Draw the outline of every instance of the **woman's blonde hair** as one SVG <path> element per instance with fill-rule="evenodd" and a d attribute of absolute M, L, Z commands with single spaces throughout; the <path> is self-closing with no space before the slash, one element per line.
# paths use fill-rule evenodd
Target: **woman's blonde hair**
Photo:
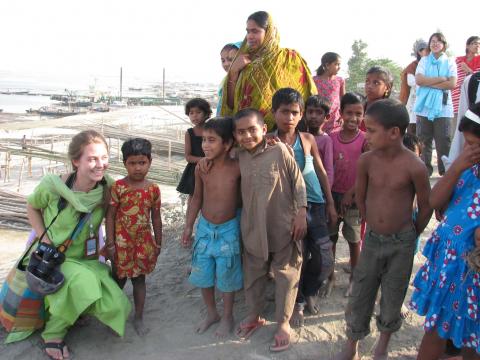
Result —
<path fill-rule="evenodd" d="M 86 130 L 79 133 L 73 137 L 69 145 L 68 150 L 68 156 L 72 164 L 73 169 L 76 170 L 73 160 L 79 160 L 83 153 L 84 148 L 90 144 L 95 143 L 100 144 L 104 144 L 108 153 L 108 146 L 106 140 L 103 135 L 94 130 Z"/>

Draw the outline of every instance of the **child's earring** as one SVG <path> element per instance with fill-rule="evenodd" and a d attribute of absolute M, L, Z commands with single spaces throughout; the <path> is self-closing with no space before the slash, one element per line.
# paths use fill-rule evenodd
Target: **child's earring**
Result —
<path fill-rule="evenodd" d="M 389 96 L 389 90 L 386 90 L 384 96 L 386 98 L 390 97 Z"/>

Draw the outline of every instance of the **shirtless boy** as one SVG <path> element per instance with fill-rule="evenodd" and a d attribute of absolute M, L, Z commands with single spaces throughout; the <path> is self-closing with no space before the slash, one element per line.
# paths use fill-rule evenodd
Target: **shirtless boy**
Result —
<path fill-rule="evenodd" d="M 412 269 L 416 238 L 424 229 L 429 222 L 432 212 L 428 203 L 430 188 L 427 169 L 418 157 L 403 146 L 402 139 L 410 120 L 406 107 L 396 100 L 384 99 L 376 102 L 368 108 L 365 119 L 367 141 L 371 151 L 364 153 L 359 159 L 356 186 L 356 202 L 362 217 L 367 222 L 367 230 L 359 261 L 353 275 L 353 287 L 345 313 L 347 326 L 347 342 L 342 352 L 336 355 L 336 359 L 359 359 L 357 348 L 358 342 L 370 333 L 369 327 L 379 286 L 382 287 L 379 315 L 377 321 L 380 337 L 374 351 L 373 359 L 386 359 L 388 355 L 388 345 L 391 334 L 401 328 L 402 318 L 400 312 L 407 289 Z M 412 220 L 412 208 L 415 195 L 417 196 L 418 215 L 415 221 Z"/>
<path fill-rule="evenodd" d="M 202 173 L 197 166 L 195 173 L 195 188 L 192 201 L 187 211 L 187 219 L 182 238 L 183 247 L 190 247 L 193 227 L 197 214 L 201 209 L 201 215 L 199 219 L 193 249 L 192 269 L 189 280 L 193 285 L 201 288 L 202 296 L 207 308 L 207 316 L 196 328 L 197 333 L 204 333 L 212 324 L 221 321 L 215 333 L 216 337 L 223 338 L 232 330 L 234 322 L 233 315 L 234 293 L 243 287 L 243 279 L 240 252 L 240 222 L 237 214 L 239 194 L 240 174 L 238 162 L 230 158 L 229 152 L 233 144 L 233 127 L 231 118 L 210 119 L 204 126 L 202 146 L 206 159 L 210 160 L 213 166 L 208 173 Z M 221 318 L 216 308 L 214 289 L 215 285 L 222 294 L 224 309 Z"/>
<path fill-rule="evenodd" d="M 290 328 L 289 321 L 295 304 L 302 261 L 301 241 L 306 233 L 306 214 L 307 200 L 304 180 L 295 160 L 283 142 L 271 146 L 267 145 L 265 136 L 267 129 L 261 113 L 253 109 L 242 109 L 234 117 L 235 137 L 241 148 L 238 155 L 242 182 L 241 188 L 243 206 L 241 224 L 243 247 L 243 265 L 245 280 L 245 296 L 249 314 L 240 324 L 237 330 L 237 336 L 246 339 L 257 329 L 266 323 L 260 316 L 265 304 L 265 290 L 269 269 L 273 271 L 275 282 L 275 297 L 277 329 L 270 350 L 276 352 L 288 349 L 290 345 Z"/>

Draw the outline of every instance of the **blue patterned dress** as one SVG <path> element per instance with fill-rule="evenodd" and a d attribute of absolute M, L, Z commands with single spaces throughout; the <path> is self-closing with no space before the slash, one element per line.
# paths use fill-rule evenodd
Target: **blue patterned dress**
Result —
<path fill-rule="evenodd" d="M 474 234 L 475 229 L 480 226 L 480 191 L 479 166 L 475 166 L 464 171 L 457 183 L 448 207 L 441 222 L 428 240 L 423 252 L 427 260 L 417 273 L 414 280 L 415 290 L 409 304 L 410 308 L 425 317 L 424 330 L 429 331 L 435 329 L 442 338 L 452 340 L 456 347 L 470 347 L 480 354 L 480 314 L 478 310 L 480 291 L 480 274 L 469 269 L 466 259 L 467 255 L 475 247 Z"/>

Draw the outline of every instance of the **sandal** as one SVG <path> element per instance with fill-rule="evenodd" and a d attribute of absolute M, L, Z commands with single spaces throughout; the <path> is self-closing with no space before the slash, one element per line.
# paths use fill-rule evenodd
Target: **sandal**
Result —
<path fill-rule="evenodd" d="M 69 359 L 70 357 L 71 356 L 65 357 L 64 355 L 64 351 L 66 347 L 66 345 L 64 341 L 62 341 L 58 343 L 56 342 L 45 342 L 43 347 L 45 351 L 47 356 L 51 359 L 55 359 L 54 357 L 46 352 L 47 349 L 54 349 L 59 350 L 61 351 L 61 355 L 63 359 Z"/>
<path fill-rule="evenodd" d="M 290 334 L 286 337 L 276 334 L 274 337 L 274 342 L 271 346 L 270 344 L 269 350 L 272 352 L 281 352 L 286 350 L 290 348 Z"/>
<path fill-rule="evenodd" d="M 241 322 L 238 327 L 236 331 L 236 335 L 241 339 L 243 340 L 247 340 L 254 332 L 266 324 L 266 320 L 262 318 L 259 318 L 259 319 L 252 322 L 247 323 Z"/>

